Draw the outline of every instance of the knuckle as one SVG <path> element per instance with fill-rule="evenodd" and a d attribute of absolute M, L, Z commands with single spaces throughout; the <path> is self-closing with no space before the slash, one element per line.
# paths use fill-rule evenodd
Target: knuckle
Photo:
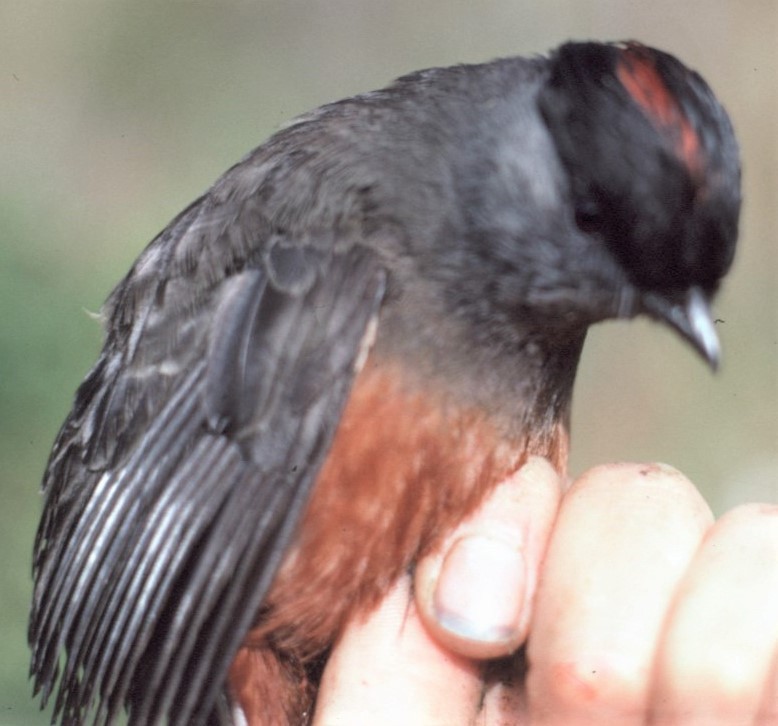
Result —
<path fill-rule="evenodd" d="M 648 670 L 644 665 L 621 656 L 598 653 L 594 656 L 580 656 L 570 660 L 559 661 L 550 665 L 545 686 L 551 700 L 567 709 L 604 710 L 630 713 L 641 708 L 646 696 L 648 677 Z"/>

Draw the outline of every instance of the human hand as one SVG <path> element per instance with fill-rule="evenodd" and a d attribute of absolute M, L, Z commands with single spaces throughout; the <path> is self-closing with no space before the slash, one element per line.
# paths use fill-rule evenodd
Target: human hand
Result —
<path fill-rule="evenodd" d="M 666 466 L 621 464 L 599 467 L 582 476 L 562 499 L 557 477 L 546 462 L 535 459 L 497 489 L 478 513 L 452 533 L 440 551 L 420 563 L 413 580 L 401 581 L 367 622 L 350 624 L 332 655 L 322 682 L 315 723 L 323 726 L 364 723 L 443 724 L 713 724 L 778 723 L 778 509 L 767 505 L 740 506 L 715 523 L 709 509 L 690 481 Z M 504 657 L 528 637 L 529 670 L 525 677 L 518 669 L 510 682 L 485 682 L 485 657 Z"/>

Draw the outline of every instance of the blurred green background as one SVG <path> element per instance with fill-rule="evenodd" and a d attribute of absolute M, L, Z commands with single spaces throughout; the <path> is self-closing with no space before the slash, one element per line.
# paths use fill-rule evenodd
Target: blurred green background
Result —
<path fill-rule="evenodd" d="M 610 459 L 664 460 L 680 468 L 701 487 L 717 513 L 745 500 L 778 500 L 778 122 L 778 12 L 775 0 L 653 0 L 550 0 L 546 2 L 381 0 L 161 2 L 7 0 L 0 5 L 0 233 L 0 551 L 0 726 L 47 723 L 29 698 L 25 629 L 30 590 L 30 551 L 40 505 L 37 488 L 49 448 L 78 383 L 96 356 L 102 334 L 90 316 L 147 241 L 222 171 L 293 115 L 327 101 L 382 85 L 401 73 L 420 67 L 545 51 L 567 38 L 638 39 L 673 52 L 703 73 L 730 111 L 742 142 L 745 173 L 745 203 L 740 252 L 717 308 L 725 354 L 722 372 L 715 377 L 672 335 L 647 323 L 604 325 L 592 332 L 579 378 L 573 425 L 573 472 Z"/>

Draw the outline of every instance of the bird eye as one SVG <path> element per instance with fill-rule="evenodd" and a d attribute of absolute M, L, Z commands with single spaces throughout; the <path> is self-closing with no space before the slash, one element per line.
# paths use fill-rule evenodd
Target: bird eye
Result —
<path fill-rule="evenodd" d="M 599 206 L 591 200 L 583 200 L 578 203 L 575 208 L 575 223 L 584 233 L 592 233 L 600 230 L 603 222 L 603 215 Z"/>

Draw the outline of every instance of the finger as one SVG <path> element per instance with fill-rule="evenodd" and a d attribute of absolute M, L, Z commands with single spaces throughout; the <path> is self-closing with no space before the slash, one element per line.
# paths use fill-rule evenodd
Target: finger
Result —
<path fill-rule="evenodd" d="M 450 726 L 473 723 L 482 689 L 480 668 L 469 660 L 448 652 L 432 638 L 420 621 L 410 593 L 410 578 L 404 578 L 392 590 L 379 608 L 364 621 L 351 623 L 336 645 L 325 669 L 317 701 L 314 723 L 319 726 L 361 726 L 367 722 L 373 725 Z"/>
<path fill-rule="evenodd" d="M 775 649 L 765 689 L 756 722 L 757 726 L 778 726 L 778 648 Z"/>
<path fill-rule="evenodd" d="M 655 643 L 677 586 L 712 519 L 709 508 L 691 483 L 676 470 L 662 465 L 619 464 L 592 469 L 575 482 L 564 499 L 549 548 L 536 603 L 536 616 L 529 645 L 530 670 L 527 684 L 530 709 L 534 719 L 545 724 L 619 724 L 644 723 Z"/>
<path fill-rule="evenodd" d="M 546 460 L 534 456 L 519 471 L 497 487 L 481 507 L 449 536 L 440 550 L 421 561 L 416 569 L 415 582 L 416 602 L 424 622 L 439 641 L 454 651 L 475 658 L 490 658 L 510 654 L 525 640 L 529 626 L 540 567 L 561 498 L 561 485 L 558 475 Z"/>
<path fill-rule="evenodd" d="M 705 539 L 682 584 L 667 626 L 667 633 L 658 655 L 653 701 L 657 704 L 653 714 L 655 722 L 665 724 L 714 724 L 753 723 L 757 717 L 765 723 L 776 716 L 774 693 L 770 691 L 773 662 L 778 644 L 778 507 L 765 505 L 747 505 L 734 510 L 717 522 Z"/>

